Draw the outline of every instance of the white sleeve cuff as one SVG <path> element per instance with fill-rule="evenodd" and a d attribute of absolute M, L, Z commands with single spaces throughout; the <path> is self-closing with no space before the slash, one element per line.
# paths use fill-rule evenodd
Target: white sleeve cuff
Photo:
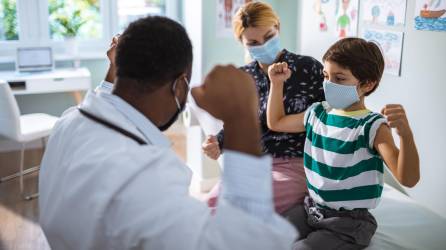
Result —
<path fill-rule="evenodd" d="M 226 150 L 223 159 L 224 170 L 222 176 L 222 190 L 221 197 L 232 204 L 248 213 L 261 217 L 262 219 L 269 220 L 274 212 L 272 186 L 272 160 L 270 156 L 256 157 L 234 151 Z"/>

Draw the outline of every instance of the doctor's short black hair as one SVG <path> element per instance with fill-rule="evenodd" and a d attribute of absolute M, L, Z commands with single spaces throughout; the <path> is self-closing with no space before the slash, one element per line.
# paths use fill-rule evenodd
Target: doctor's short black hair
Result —
<path fill-rule="evenodd" d="M 190 69 L 193 60 L 192 49 L 192 45 L 186 31 L 181 24 L 168 18 L 159 16 L 149 16 L 130 23 L 119 39 L 117 48 L 115 61 L 116 65 L 116 75 L 121 81 L 126 79 L 136 81 L 141 89 L 147 91 L 151 91 L 156 89 L 180 76 L 184 72 Z"/>

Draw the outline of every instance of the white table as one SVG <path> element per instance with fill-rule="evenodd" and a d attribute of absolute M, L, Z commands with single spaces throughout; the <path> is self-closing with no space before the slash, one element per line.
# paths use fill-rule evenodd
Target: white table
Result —
<path fill-rule="evenodd" d="M 56 69 L 52 71 L 33 73 L 20 73 L 13 71 L 0 71 L 0 79 L 7 81 L 10 85 L 14 95 L 40 94 L 47 93 L 71 92 L 77 104 L 79 104 L 82 100 L 81 92 L 89 90 L 91 87 L 91 75 L 88 69 L 84 68 L 68 68 L 64 69 Z"/>

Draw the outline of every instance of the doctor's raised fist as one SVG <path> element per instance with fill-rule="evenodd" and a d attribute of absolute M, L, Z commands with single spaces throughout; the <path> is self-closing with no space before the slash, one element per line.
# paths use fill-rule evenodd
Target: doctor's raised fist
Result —
<path fill-rule="evenodd" d="M 258 103 L 257 90 L 256 92 L 254 81 L 251 76 L 231 65 L 227 66 L 215 66 L 206 77 L 203 84 L 200 86 L 192 89 L 192 95 L 199 107 L 203 108 L 216 118 L 225 122 L 238 120 L 244 118 L 250 118 L 257 115 Z"/>

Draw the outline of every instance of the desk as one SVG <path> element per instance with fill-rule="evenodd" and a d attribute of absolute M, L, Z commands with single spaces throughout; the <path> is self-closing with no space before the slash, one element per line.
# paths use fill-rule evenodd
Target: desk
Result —
<path fill-rule="evenodd" d="M 82 100 L 81 92 L 89 90 L 91 87 L 91 76 L 89 70 L 85 68 L 81 68 L 73 69 L 69 68 L 67 69 L 58 69 L 46 72 L 30 73 L 20 73 L 13 71 L 0 71 L 0 79 L 4 80 L 8 82 L 14 95 L 42 94 L 46 93 L 71 92 L 77 104 L 79 104 Z"/>

